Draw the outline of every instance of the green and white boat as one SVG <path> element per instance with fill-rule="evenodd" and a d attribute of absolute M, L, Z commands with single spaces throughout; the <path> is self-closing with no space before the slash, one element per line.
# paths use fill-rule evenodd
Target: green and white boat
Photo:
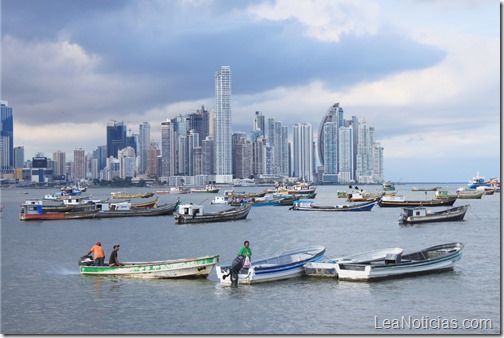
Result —
<path fill-rule="evenodd" d="M 88 256 L 82 257 L 79 262 L 81 275 L 105 276 L 112 277 L 145 278 L 143 279 L 158 278 L 206 278 L 210 273 L 219 260 L 219 255 L 201 257 L 159 261 L 135 262 L 122 262 L 123 266 L 94 266 L 92 260 Z"/>

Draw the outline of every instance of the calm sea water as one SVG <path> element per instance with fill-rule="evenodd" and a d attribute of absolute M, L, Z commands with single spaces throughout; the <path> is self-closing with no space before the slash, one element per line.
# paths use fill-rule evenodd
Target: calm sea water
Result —
<path fill-rule="evenodd" d="M 479 200 L 458 200 L 454 205 L 471 204 L 464 221 L 424 225 L 406 228 L 398 225 L 399 208 L 374 208 L 371 212 L 349 213 L 294 212 L 285 207 L 254 207 L 245 221 L 208 224 L 176 225 L 172 216 L 91 220 L 24 222 L 19 221 L 19 206 L 25 199 L 40 198 L 54 190 L 3 189 L 1 193 L 2 202 L 6 207 L 1 216 L 1 332 L 5 334 L 396 334 L 419 334 L 430 333 L 453 334 L 497 334 L 501 332 L 500 209 L 500 194 L 488 195 Z M 221 264 L 226 265 L 231 262 L 244 240 L 250 240 L 254 259 L 264 258 L 283 251 L 305 246 L 322 245 L 326 247 L 326 256 L 333 257 L 399 245 L 407 251 L 460 240 L 465 246 L 463 256 L 451 272 L 370 283 L 356 283 L 302 276 L 294 279 L 257 285 L 232 287 L 219 285 L 214 270 L 207 280 L 143 280 L 85 277 L 79 275 L 77 261 L 97 240 L 102 242 L 108 256 L 114 244 L 121 244 L 120 261 L 171 259 L 219 254 Z M 348 186 L 319 186 L 315 202 L 323 205 L 340 203 L 345 200 L 336 198 L 336 192 Z M 411 199 L 429 199 L 433 193 L 411 192 L 411 185 L 397 185 L 397 190 Z M 186 202 L 209 204 L 213 194 L 192 194 L 179 195 Z M 110 189 L 87 189 L 96 198 L 109 197 Z M 437 329 L 447 322 L 473 327 L 468 329 Z M 452 192 L 464 184 L 444 184 Z M 160 195 L 161 201 L 175 200 L 178 196 Z M 259 191 L 263 188 L 236 188 L 236 190 Z M 377 190 L 378 186 L 363 187 L 367 191 Z M 130 192 L 143 192 L 149 189 L 129 189 Z"/>

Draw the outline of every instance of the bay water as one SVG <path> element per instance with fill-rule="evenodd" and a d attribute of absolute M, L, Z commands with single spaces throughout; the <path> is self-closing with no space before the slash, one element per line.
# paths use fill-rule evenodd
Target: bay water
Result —
<path fill-rule="evenodd" d="M 253 207 L 247 219 L 242 221 L 204 224 L 176 225 L 172 216 L 52 221 L 19 221 L 19 207 L 26 199 L 40 199 L 55 189 L 1 189 L 1 202 L 6 208 L 1 214 L 1 327 L 2 334 L 501 334 L 501 251 L 500 194 L 486 195 L 480 200 L 457 200 L 454 205 L 471 204 L 464 221 L 402 227 L 397 223 L 401 208 L 381 208 L 376 206 L 369 212 L 304 212 L 291 210 L 287 207 Z M 287 250 L 322 244 L 329 258 L 389 247 L 398 246 L 410 251 L 450 242 L 462 242 L 465 246 L 461 260 L 456 263 L 454 271 L 375 282 L 351 282 L 304 276 L 284 281 L 234 287 L 220 285 L 213 270 L 208 279 L 152 280 L 80 276 L 77 262 L 97 241 L 101 241 L 108 258 L 114 244 L 120 244 L 119 259 L 124 262 L 183 258 L 219 254 L 221 265 L 229 265 L 246 239 L 250 241 L 254 259 L 265 258 Z M 347 186 L 318 186 L 315 202 L 320 205 L 343 204 L 346 200 L 337 198 L 337 190 L 349 190 Z M 209 209 L 223 208 L 209 205 L 215 194 L 192 193 L 184 195 L 159 195 L 160 204 L 179 198 L 184 202 L 203 204 Z M 411 191 L 413 185 L 401 184 L 395 188 L 408 199 L 431 199 L 434 193 Z M 85 194 L 98 198 L 109 198 L 111 189 L 89 188 Z M 464 184 L 440 184 L 452 193 Z M 129 188 L 127 192 L 156 191 L 152 188 Z M 235 191 L 262 191 L 263 187 L 247 187 Z M 379 186 L 358 186 L 367 191 L 381 190 Z"/>

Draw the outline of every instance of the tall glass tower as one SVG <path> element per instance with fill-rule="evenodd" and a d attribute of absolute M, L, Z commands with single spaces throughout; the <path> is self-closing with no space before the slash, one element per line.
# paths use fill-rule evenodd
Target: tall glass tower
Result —
<path fill-rule="evenodd" d="M 123 122 L 112 121 L 107 124 L 107 158 L 112 156 L 113 157 L 118 158 L 118 151 L 126 147 L 127 143 L 126 137 L 126 133 L 127 129 Z"/>
<path fill-rule="evenodd" d="M 8 106 L 8 101 L 0 101 L 0 125 L 1 129 L 0 133 L 0 165 L 1 173 L 13 173 L 14 163 L 14 157 L 13 134 L 13 119 L 12 108 Z"/>
<path fill-rule="evenodd" d="M 231 68 L 228 66 L 223 66 L 215 73 L 215 88 L 216 110 L 215 143 L 215 164 L 216 180 L 222 183 L 226 183 L 232 181 L 232 141 L 231 118 Z"/>
<path fill-rule="evenodd" d="M 140 174 L 145 174 L 147 170 L 148 165 L 147 156 L 148 150 L 150 146 L 150 124 L 147 122 L 142 122 L 139 126 L 138 155 L 140 159 L 139 162 L 139 170 L 138 170 Z"/>

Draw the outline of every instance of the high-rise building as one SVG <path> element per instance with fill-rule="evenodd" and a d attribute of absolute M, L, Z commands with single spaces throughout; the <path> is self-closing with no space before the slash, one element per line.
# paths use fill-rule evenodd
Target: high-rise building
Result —
<path fill-rule="evenodd" d="M 215 163 L 216 181 L 219 183 L 228 183 L 232 182 L 232 140 L 231 117 L 231 68 L 228 66 L 223 66 L 215 73 L 215 88 L 216 110 L 215 139 Z"/>
<path fill-rule="evenodd" d="M 239 179 L 250 178 L 252 171 L 252 144 L 247 138 L 246 133 L 233 133 L 233 177 Z"/>
<path fill-rule="evenodd" d="M 56 176 L 62 176 L 66 175 L 66 170 L 65 172 L 66 167 L 65 162 L 66 164 L 66 153 L 62 151 L 59 150 L 53 153 L 53 159 L 55 163 L 54 174 Z"/>
<path fill-rule="evenodd" d="M 87 178 L 86 177 L 86 163 L 85 150 L 81 148 L 79 148 L 74 150 L 74 178 L 78 180 Z"/>
<path fill-rule="evenodd" d="M 8 101 L 0 101 L 0 124 L 1 128 L 0 133 L 0 174 L 13 174 L 14 170 L 14 155 L 13 134 L 14 136 L 13 127 L 13 117 L 12 108 L 8 106 Z"/>
<path fill-rule="evenodd" d="M 359 141 L 358 139 L 356 170 L 357 181 L 360 183 L 373 183 L 373 164 L 372 149 L 374 141 L 374 128 L 368 127 L 365 118 L 359 124 L 358 129 Z"/>
<path fill-rule="evenodd" d="M 161 123 L 161 157 L 162 161 L 161 166 L 161 176 L 165 177 L 169 177 L 175 175 L 176 154 L 175 150 L 176 140 L 176 133 L 174 130 L 174 126 L 171 121 L 172 120 L 167 119 L 166 121 Z"/>
<path fill-rule="evenodd" d="M 118 154 L 119 150 L 124 149 L 127 145 L 127 130 L 126 125 L 122 122 L 112 121 L 107 124 L 107 158 L 111 157 L 118 158 Z"/>
<path fill-rule="evenodd" d="M 338 182 L 343 184 L 350 183 L 354 181 L 353 140 L 353 127 L 344 127 L 344 126 L 339 129 L 338 133 L 339 147 L 338 152 L 339 156 L 338 167 Z"/>
<path fill-rule="evenodd" d="M 314 177 L 314 171 L 313 134 L 312 125 L 308 123 L 296 123 L 293 128 L 293 166 L 294 176 L 299 178 L 307 182 L 312 182 Z"/>
<path fill-rule="evenodd" d="M 158 174 L 158 157 L 160 158 L 161 153 L 158 147 L 155 143 L 151 143 L 147 153 L 147 169 L 146 174 L 149 176 L 157 176 Z"/>
<path fill-rule="evenodd" d="M 138 152 L 139 162 L 139 166 L 138 170 L 139 174 L 146 174 L 148 165 L 147 153 L 149 148 L 151 144 L 150 135 L 150 125 L 148 122 L 144 122 L 139 125 Z"/>
<path fill-rule="evenodd" d="M 341 108 L 339 103 L 334 103 L 328 110 L 326 114 L 323 118 L 320 125 L 319 130 L 318 150 L 319 154 L 319 160 L 322 166 L 325 162 L 324 153 L 326 144 L 325 143 L 324 138 L 320 137 L 320 135 L 324 135 L 324 125 L 329 122 L 336 123 L 337 129 L 343 125 L 343 109 Z M 334 142 L 338 142 L 335 138 Z M 337 150 L 337 143 L 335 146 Z"/>
<path fill-rule="evenodd" d="M 213 138 L 209 136 L 201 142 L 202 152 L 202 158 L 201 162 L 202 168 L 202 175 L 214 175 L 215 173 L 214 165 L 215 161 L 214 158 L 215 144 Z"/>
<path fill-rule="evenodd" d="M 323 155 L 324 161 L 324 173 L 323 180 L 328 182 L 337 183 L 338 165 L 339 165 L 338 158 L 338 130 L 339 130 L 337 122 L 326 122 L 323 126 L 322 131 L 324 132 L 319 137 L 324 145 Z"/>
<path fill-rule="evenodd" d="M 14 167 L 17 168 L 23 168 L 24 166 L 24 147 L 22 146 L 18 146 L 14 148 Z"/>

